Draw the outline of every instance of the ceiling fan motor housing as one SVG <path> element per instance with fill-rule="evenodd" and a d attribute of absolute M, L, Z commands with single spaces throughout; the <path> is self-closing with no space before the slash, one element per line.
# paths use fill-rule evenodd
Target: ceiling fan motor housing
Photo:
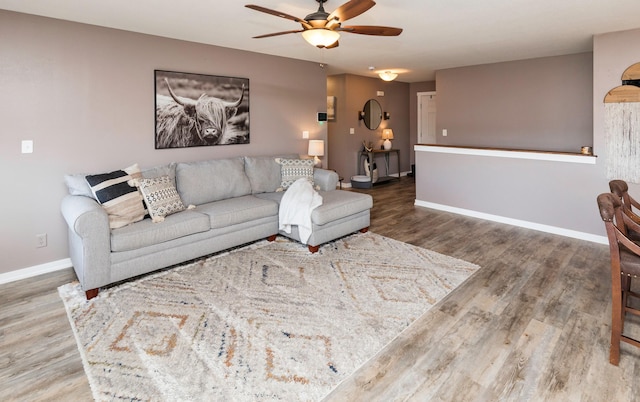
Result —
<path fill-rule="evenodd" d="M 330 14 L 325 11 L 323 7 L 323 3 L 327 0 L 316 0 L 319 4 L 319 8 L 316 12 L 306 15 L 305 19 L 309 24 L 315 28 L 321 28 L 325 27 L 327 20 Z"/>

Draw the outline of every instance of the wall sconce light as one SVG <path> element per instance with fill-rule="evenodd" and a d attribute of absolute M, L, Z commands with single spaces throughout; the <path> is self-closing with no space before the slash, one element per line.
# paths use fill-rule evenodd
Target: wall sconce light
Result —
<path fill-rule="evenodd" d="M 392 129 L 388 128 L 387 129 L 383 129 L 382 136 L 384 140 L 383 145 L 385 150 L 390 150 L 392 146 L 390 139 L 394 139 L 393 133 Z"/>
<path fill-rule="evenodd" d="M 308 149 L 308 155 L 314 157 L 314 163 L 316 167 L 321 167 L 321 161 L 318 156 L 324 156 L 324 140 L 309 140 Z"/>
<path fill-rule="evenodd" d="M 383 115 L 383 119 L 385 120 L 389 120 L 390 118 L 390 113 L 388 112 L 384 112 Z"/>
<path fill-rule="evenodd" d="M 365 115 L 364 111 L 359 111 L 358 114 L 358 120 L 364 120 L 365 116 Z"/>
<path fill-rule="evenodd" d="M 387 81 L 393 81 L 396 77 L 397 79 L 398 74 L 390 71 L 386 71 L 382 73 L 379 73 L 379 76 L 382 80 Z"/>

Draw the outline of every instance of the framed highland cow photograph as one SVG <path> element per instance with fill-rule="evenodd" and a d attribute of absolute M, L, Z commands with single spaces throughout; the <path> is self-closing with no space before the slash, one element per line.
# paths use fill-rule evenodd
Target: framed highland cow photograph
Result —
<path fill-rule="evenodd" d="M 249 79 L 240 78 L 155 70 L 155 149 L 163 149 L 236 144 L 248 144 L 250 140 L 249 117 Z"/>

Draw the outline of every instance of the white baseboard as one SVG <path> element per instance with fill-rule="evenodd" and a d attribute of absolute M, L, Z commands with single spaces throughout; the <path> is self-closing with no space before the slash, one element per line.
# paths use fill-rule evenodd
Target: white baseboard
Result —
<path fill-rule="evenodd" d="M 414 205 L 468 216 L 497 222 L 540 231 L 588 241 L 608 245 L 608 240 L 606 236 L 601 236 L 543 224 L 499 216 L 445 205 L 422 201 L 416 199 Z"/>
<path fill-rule="evenodd" d="M 0 274 L 0 284 L 4 284 L 48 273 L 73 267 L 72 266 L 71 260 L 68 258 L 60 260 L 12 271 Z"/>

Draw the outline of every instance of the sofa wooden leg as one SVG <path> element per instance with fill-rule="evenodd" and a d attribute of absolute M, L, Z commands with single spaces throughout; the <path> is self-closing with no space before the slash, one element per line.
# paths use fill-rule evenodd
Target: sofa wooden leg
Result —
<path fill-rule="evenodd" d="M 366 227 L 361 229 L 360 230 L 361 233 L 365 233 L 368 232 L 369 228 L 370 227 Z"/>
<path fill-rule="evenodd" d="M 275 235 L 272 235 L 268 237 L 267 238 L 268 241 L 271 242 L 275 241 L 277 236 L 278 235 L 273 234 Z"/>
<path fill-rule="evenodd" d="M 99 288 L 94 288 L 96 289 L 91 289 L 86 291 L 85 293 L 86 295 L 86 299 L 89 300 L 97 296 L 99 292 Z"/>
<path fill-rule="evenodd" d="M 311 253 L 316 253 L 319 249 L 319 245 L 314 246 L 308 245 L 308 248 Z"/>

